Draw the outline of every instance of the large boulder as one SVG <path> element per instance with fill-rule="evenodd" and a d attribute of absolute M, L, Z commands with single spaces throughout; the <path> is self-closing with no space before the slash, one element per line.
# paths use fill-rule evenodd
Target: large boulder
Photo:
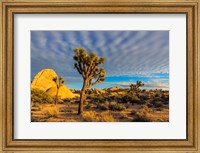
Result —
<path fill-rule="evenodd" d="M 56 83 L 53 80 L 54 77 L 58 77 L 56 73 L 53 69 L 44 69 L 42 70 L 36 74 L 36 75 L 33 80 L 31 84 L 31 88 L 33 89 L 37 89 L 48 92 L 51 96 L 55 96 L 57 91 Z M 69 98 L 73 98 L 77 96 L 77 95 L 72 93 L 65 85 L 62 85 L 59 90 L 58 92 L 58 96 L 62 97 L 60 98 L 62 99 Z"/>
<path fill-rule="evenodd" d="M 59 88 L 58 93 L 58 97 L 62 98 L 60 99 L 73 98 L 77 96 L 77 94 L 73 94 L 70 90 L 71 89 L 69 89 L 64 85 L 63 85 Z M 52 87 L 48 89 L 47 92 L 48 93 L 50 94 L 48 95 L 55 96 L 56 96 L 57 91 L 57 87 Z"/>
<path fill-rule="evenodd" d="M 31 88 L 34 89 L 39 89 L 43 91 L 45 91 L 52 87 L 56 86 L 55 82 L 53 80 L 54 77 L 57 77 L 57 75 L 53 69 L 44 69 L 42 70 L 36 74 L 31 84 Z"/>

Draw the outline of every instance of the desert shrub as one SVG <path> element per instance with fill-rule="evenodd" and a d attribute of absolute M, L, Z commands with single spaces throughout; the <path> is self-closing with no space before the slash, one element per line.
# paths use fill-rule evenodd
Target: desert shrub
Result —
<path fill-rule="evenodd" d="M 107 102 L 103 103 L 98 104 L 98 106 L 97 107 L 101 110 L 107 110 L 118 111 L 122 111 L 126 109 L 126 108 L 123 104 L 119 104 L 115 102 L 111 102 L 110 104 Z"/>
<path fill-rule="evenodd" d="M 169 104 L 169 101 L 164 101 L 164 104 L 167 105 Z"/>
<path fill-rule="evenodd" d="M 149 108 L 153 107 L 153 104 L 152 103 L 148 103 L 147 105 Z"/>
<path fill-rule="evenodd" d="M 54 101 L 52 97 L 46 92 L 36 89 L 32 89 L 31 92 L 31 101 L 33 102 L 48 103 L 53 103 Z"/>
<path fill-rule="evenodd" d="M 84 105 L 88 106 L 87 105 L 90 103 L 88 101 L 84 101 Z"/>
<path fill-rule="evenodd" d="M 146 100 L 150 98 L 146 95 L 141 95 L 139 98 L 142 100 Z"/>
<path fill-rule="evenodd" d="M 156 108 L 161 107 L 163 106 L 163 102 L 161 101 L 153 101 L 153 104 Z"/>
<path fill-rule="evenodd" d="M 85 106 L 86 109 L 91 109 L 91 104 L 89 102 L 88 105 Z"/>
<path fill-rule="evenodd" d="M 126 108 L 123 104 L 113 103 L 112 103 L 109 108 L 110 110 L 115 111 L 122 111 L 126 109 Z"/>
<path fill-rule="evenodd" d="M 165 101 L 169 101 L 169 95 L 162 94 L 161 98 Z"/>
<path fill-rule="evenodd" d="M 149 106 L 143 105 L 142 105 L 138 110 L 134 112 L 135 118 L 133 121 L 138 122 L 151 122 L 152 121 L 151 116 L 151 114 L 149 114 L 153 111 L 149 108 L 147 107 Z"/>
<path fill-rule="evenodd" d="M 43 102 L 41 97 L 39 97 L 35 95 L 31 95 L 31 101 L 34 102 L 39 102 L 39 103 Z"/>
<path fill-rule="evenodd" d="M 31 103 L 31 107 L 39 107 L 41 105 L 39 103 L 33 102 Z"/>
<path fill-rule="evenodd" d="M 109 110 L 109 104 L 107 103 L 100 103 L 102 104 L 98 104 L 98 108 L 101 110 Z"/>
<path fill-rule="evenodd" d="M 136 95 L 132 94 L 127 94 L 123 96 L 121 100 L 122 103 L 129 103 L 127 102 L 134 103 L 139 103 L 140 100 Z"/>
<path fill-rule="evenodd" d="M 93 95 L 89 95 L 87 98 L 91 99 L 93 102 L 104 102 L 105 99 L 103 95 L 101 94 L 95 94 Z"/>
<path fill-rule="evenodd" d="M 120 112 L 120 119 L 128 119 L 129 118 L 126 112 Z"/>
<path fill-rule="evenodd" d="M 92 103 L 87 103 L 89 104 L 84 107 L 87 109 L 89 109 L 99 107 L 95 105 L 97 104 Z"/>
<path fill-rule="evenodd" d="M 131 105 L 129 102 L 125 104 L 126 109 L 127 108 L 131 108 L 132 107 L 132 103 Z"/>
<path fill-rule="evenodd" d="M 101 118 L 100 121 L 103 122 L 116 122 L 116 121 L 112 115 L 113 114 L 111 114 L 108 112 L 103 112 L 100 114 Z"/>
<path fill-rule="evenodd" d="M 59 96 L 58 99 L 58 103 L 63 103 L 64 102 Z"/>
<path fill-rule="evenodd" d="M 161 97 L 161 95 L 157 93 L 153 96 L 157 97 Z"/>
<path fill-rule="evenodd" d="M 52 99 L 53 99 L 53 102 L 54 104 L 56 100 L 58 104 L 59 102 L 60 104 L 64 103 L 64 100 L 61 99 L 59 95 L 59 97 L 54 96 Z"/>
<path fill-rule="evenodd" d="M 61 107 L 57 110 L 59 110 L 59 112 L 67 112 L 68 111 L 66 107 Z"/>
<path fill-rule="evenodd" d="M 159 108 L 161 107 L 155 109 L 158 111 L 162 111 L 163 109 L 164 108 Z"/>
<path fill-rule="evenodd" d="M 88 112 L 84 112 L 82 115 L 82 117 L 83 121 L 88 122 L 115 122 L 115 120 L 112 115 L 108 112 L 106 112 L 98 113 L 94 111 L 86 111 Z"/>
<path fill-rule="evenodd" d="M 42 114 L 48 117 L 48 118 L 53 117 L 57 117 L 58 113 L 59 113 L 59 109 L 57 107 L 53 106 L 53 107 L 44 108 L 42 111 Z"/>

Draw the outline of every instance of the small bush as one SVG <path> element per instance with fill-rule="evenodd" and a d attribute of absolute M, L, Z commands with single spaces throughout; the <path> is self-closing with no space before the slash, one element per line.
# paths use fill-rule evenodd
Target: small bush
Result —
<path fill-rule="evenodd" d="M 157 111 L 162 111 L 164 109 L 162 108 L 156 108 Z"/>
<path fill-rule="evenodd" d="M 36 95 L 31 95 L 31 101 L 34 102 L 39 102 L 39 103 L 43 102 L 41 97 L 40 97 Z"/>
<path fill-rule="evenodd" d="M 86 109 L 90 109 L 98 107 L 99 106 L 95 106 L 97 105 L 93 103 L 87 103 L 89 104 L 85 106 Z"/>
<path fill-rule="evenodd" d="M 124 105 L 116 103 L 112 103 L 109 108 L 110 110 L 115 111 L 122 111 L 126 109 L 126 107 Z"/>
<path fill-rule="evenodd" d="M 54 106 L 55 107 L 51 107 L 45 108 L 41 111 L 44 113 L 41 113 L 49 118 L 52 117 L 57 117 L 57 116 L 59 112 L 58 108 Z"/>
<path fill-rule="evenodd" d="M 59 112 L 67 112 L 68 111 L 66 107 L 61 107 L 60 109 L 59 107 Z"/>
<path fill-rule="evenodd" d="M 115 122 L 115 120 L 112 115 L 108 112 L 97 113 L 94 111 L 87 111 L 89 112 L 84 112 L 82 115 L 82 117 L 83 121 L 88 122 Z"/>
<path fill-rule="evenodd" d="M 87 98 L 91 99 L 93 102 L 104 102 L 105 100 L 104 96 L 100 94 L 96 94 L 94 95 L 89 95 Z"/>
<path fill-rule="evenodd" d="M 161 97 L 161 95 L 157 93 L 153 96 L 157 97 Z"/>
<path fill-rule="evenodd" d="M 151 118 L 150 112 L 153 110 L 149 109 L 146 105 L 142 105 L 139 109 L 139 110 L 134 112 L 135 117 L 136 116 L 134 120 L 132 121 L 139 122 L 151 122 L 152 121 Z"/>
<path fill-rule="evenodd" d="M 134 95 L 130 94 L 127 94 L 123 96 L 121 100 L 122 103 L 129 103 L 127 102 L 134 103 L 139 103 L 140 100 L 136 95 L 132 94 Z"/>
<path fill-rule="evenodd" d="M 149 103 L 146 105 L 150 108 L 153 107 L 153 104 Z"/>
<path fill-rule="evenodd" d="M 169 104 L 169 101 L 164 101 L 164 104 L 167 105 Z"/>
<path fill-rule="evenodd" d="M 141 95 L 140 98 L 142 100 L 148 100 L 150 98 L 146 95 Z"/>
<path fill-rule="evenodd" d="M 58 103 L 63 103 L 65 101 L 63 100 L 62 100 L 59 96 L 58 99 Z"/>
<path fill-rule="evenodd" d="M 169 95 L 167 95 L 163 94 L 161 97 L 163 100 L 168 101 L 169 101 Z"/>
<path fill-rule="evenodd" d="M 116 121 L 112 115 L 113 114 L 111 114 L 108 112 L 103 112 L 99 115 L 101 116 L 100 122 L 116 122 Z"/>
<path fill-rule="evenodd" d="M 163 105 L 162 101 L 154 101 L 153 104 L 156 108 L 160 107 L 164 106 Z"/>
<path fill-rule="evenodd" d="M 109 104 L 107 103 L 101 103 L 103 104 L 99 104 L 98 107 L 100 110 L 109 110 Z"/>
<path fill-rule="evenodd" d="M 31 92 L 31 100 L 32 102 L 47 103 L 53 103 L 54 101 L 52 97 L 46 92 L 36 89 L 32 89 Z"/>

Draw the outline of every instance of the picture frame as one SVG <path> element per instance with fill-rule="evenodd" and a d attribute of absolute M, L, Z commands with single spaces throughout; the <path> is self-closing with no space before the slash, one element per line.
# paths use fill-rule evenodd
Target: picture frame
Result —
<path fill-rule="evenodd" d="M 148 0 L 137 1 L 130 0 L 124 1 L 120 0 L 114 1 L 110 0 L 105 2 L 100 0 L 91 1 L 89 0 L 85 1 L 79 0 L 70 1 L 58 0 L 48 1 L 44 0 L 40 1 L 36 0 L 31 1 L 25 0 L 4 0 L 0 2 L 1 10 L 1 22 L 0 35 L 1 41 L 0 46 L 1 50 L 0 55 L 1 60 L 0 67 L 1 72 L 0 89 L 1 100 L 0 103 L 0 116 L 1 120 L 0 125 L 1 141 L 0 150 L 3 152 L 144 152 L 200 152 L 200 137 L 199 130 L 200 122 L 199 118 L 200 114 L 199 96 L 200 74 L 199 68 L 200 64 L 200 53 L 199 55 L 200 46 L 199 41 L 200 37 L 199 32 L 200 28 L 199 23 L 200 19 L 199 14 L 200 0 L 171 0 L 173 1 L 155 0 L 150 1 Z M 124 14 L 128 13 L 147 14 L 186 14 L 187 22 L 187 84 L 187 114 L 186 118 L 187 122 L 187 139 L 163 139 L 152 139 L 128 140 L 124 139 L 114 140 L 90 140 L 82 139 L 78 140 L 48 139 L 14 139 L 14 108 L 14 97 L 14 61 L 14 14 L 54 14 L 71 13 L 96 13 L 113 13 Z"/>

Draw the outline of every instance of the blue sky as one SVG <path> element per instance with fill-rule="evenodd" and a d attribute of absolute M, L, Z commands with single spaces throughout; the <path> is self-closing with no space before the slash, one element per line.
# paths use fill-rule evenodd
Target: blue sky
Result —
<path fill-rule="evenodd" d="M 169 85 L 169 31 L 31 31 L 31 79 L 33 80 L 34 76 L 41 70 L 45 68 L 51 68 L 55 70 L 58 75 L 64 76 L 67 86 L 70 88 L 80 89 L 82 86 L 82 78 L 74 67 L 74 62 L 73 58 L 74 54 L 73 48 L 78 47 L 84 47 L 88 52 L 95 51 L 97 55 L 105 58 L 105 62 L 103 66 L 106 71 L 106 81 L 93 87 L 104 88 L 116 86 L 127 87 L 131 84 L 129 83 L 134 83 L 138 80 L 142 80 L 145 84 L 144 88 L 150 88 L 152 89 L 157 88 L 168 89 Z"/>

